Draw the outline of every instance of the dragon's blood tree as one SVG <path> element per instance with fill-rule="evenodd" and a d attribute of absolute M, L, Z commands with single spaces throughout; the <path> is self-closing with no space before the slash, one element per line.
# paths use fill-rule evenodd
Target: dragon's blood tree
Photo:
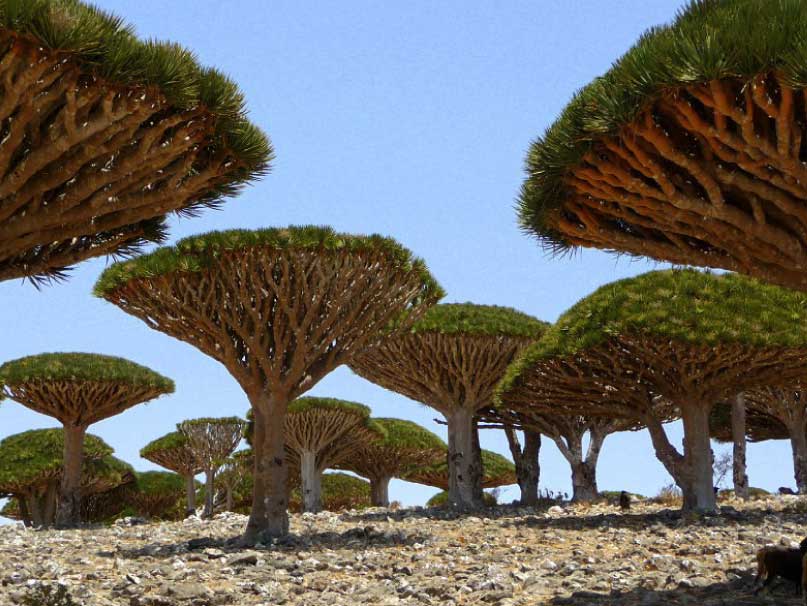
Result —
<path fill-rule="evenodd" d="M 639 429 L 640 425 L 635 420 L 583 415 L 571 415 L 554 409 L 551 403 L 542 403 L 539 398 L 530 400 L 528 395 L 519 393 L 519 397 L 531 401 L 529 405 L 522 408 L 516 402 L 511 409 L 507 400 L 502 401 L 493 409 L 485 412 L 484 417 L 487 421 L 500 422 L 506 429 L 509 425 L 511 432 L 515 426 L 531 434 L 544 435 L 553 441 L 562 455 L 570 465 L 573 490 L 572 502 L 591 502 L 598 498 L 598 492 L 596 468 L 605 439 L 614 432 Z M 584 439 L 588 435 L 588 446 L 584 450 Z"/>
<path fill-rule="evenodd" d="M 243 450 L 234 453 L 224 461 L 217 474 L 217 481 L 224 491 L 225 495 L 224 511 L 235 511 L 243 505 L 246 496 L 251 495 L 251 469 L 253 463 L 251 450 Z"/>
<path fill-rule="evenodd" d="M 181 518 L 184 508 L 182 504 L 186 484 L 184 478 L 176 473 L 160 471 L 148 471 L 144 472 L 135 472 L 136 480 L 134 488 L 126 494 L 127 503 L 139 516 L 165 520 L 174 520 Z"/>
<path fill-rule="evenodd" d="M 505 457 L 495 452 L 483 449 L 480 454 L 482 474 L 479 484 L 482 489 L 493 488 L 518 483 L 514 464 Z M 446 490 L 450 490 L 450 462 L 444 452 L 440 462 L 415 468 L 403 475 L 403 480 Z"/>
<path fill-rule="evenodd" d="M 406 473 L 423 466 L 429 466 L 440 460 L 445 461 L 446 445 L 439 437 L 414 422 L 395 418 L 373 418 L 374 423 L 383 431 L 384 437 L 373 441 L 356 450 L 333 467 L 350 471 L 366 478 L 370 481 L 373 506 L 389 507 L 389 483 L 392 478 L 402 478 Z"/>
<path fill-rule="evenodd" d="M 406 329 L 444 294 L 423 263 L 391 238 L 339 234 L 329 228 L 308 226 L 251 231 L 235 230 L 192 237 L 130 261 L 116 263 L 104 272 L 95 287 L 95 293 L 159 330 L 191 344 L 223 364 L 246 392 L 254 416 L 255 430 L 252 440 L 255 458 L 253 507 L 243 542 L 253 542 L 259 535 L 276 536 L 288 533 L 284 424 L 288 404 L 358 352 Z"/>
<path fill-rule="evenodd" d="M 87 428 L 94 423 L 118 414 L 133 406 L 174 391 L 174 382 L 145 367 L 124 359 L 96 354 L 74 353 L 50 353 L 26 357 L 5 363 L 0 368 L 0 383 L 6 396 L 39 413 L 54 417 L 62 423 L 65 431 L 64 444 L 64 459 L 65 469 L 63 474 L 56 523 L 57 527 L 71 527 L 80 523 L 82 445 Z"/>
<path fill-rule="evenodd" d="M 0 280 L 23 277 L 35 280 L 64 277 L 69 266 L 99 255 L 132 253 L 144 244 L 164 239 L 167 217 L 174 212 L 188 217 L 215 206 L 267 171 L 273 153 L 268 139 L 245 118 L 244 99 L 236 85 L 218 71 L 200 66 L 191 52 L 175 44 L 139 40 L 120 19 L 77 0 L 0 0 L 0 261 Z"/>
<path fill-rule="evenodd" d="M 690 270 L 654 271 L 604 286 L 569 309 L 535 346 L 526 351 L 509 369 L 497 392 L 497 402 L 522 402 L 525 407 L 535 400 L 552 404 L 557 413 L 632 419 L 648 428 L 657 455 L 683 492 L 685 510 L 710 510 L 716 507 L 713 488 L 709 417 L 713 405 L 755 387 L 777 384 L 803 375 L 807 369 L 807 323 L 797 321 L 807 313 L 807 300 L 802 294 L 733 274 L 717 275 Z M 662 424 L 674 416 L 682 417 L 684 430 L 684 453 L 679 453 L 669 440 Z"/>
<path fill-rule="evenodd" d="M 759 442 L 776 439 L 790 439 L 793 458 L 795 479 L 799 494 L 807 494 L 807 393 L 801 384 L 793 382 L 790 387 L 775 386 L 749 390 L 743 394 L 745 409 L 745 433 L 743 437 L 752 442 Z M 723 442 L 734 441 L 737 433 L 732 412 L 732 404 L 724 403 L 716 406 L 712 416 L 712 436 Z"/>
<path fill-rule="evenodd" d="M 344 473 L 324 473 L 321 480 L 322 496 L 322 508 L 327 511 L 337 511 L 349 509 L 359 509 L 371 507 L 371 486 L 366 480 Z M 289 502 L 291 511 L 302 511 L 303 499 L 299 489 L 294 489 L 291 493 Z"/>
<path fill-rule="evenodd" d="M 368 444 L 383 437 L 383 430 L 370 419 L 370 409 L 362 404 L 332 398 L 304 397 L 295 400 L 289 405 L 285 422 L 285 433 L 286 447 L 289 458 L 299 461 L 303 507 L 303 511 L 315 513 L 322 509 L 321 483 L 322 473 Z"/>
<path fill-rule="evenodd" d="M 203 512 L 203 517 L 211 517 L 213 513 L 213 503 L 215 491 L 215 476 L 219 468 L 234 451 L 242 439 L 245 422 L 237 417 L 224 417 L 222 418 L 202 418 L 183 421 L 177 425 L 178 431 L 188 439 L 188 445 L 205 474 L 205 504 Z M 186 490 L 190 490 L 189 484 Z"/>
<path fill-rule="evenodd" d="M 17 501 L 21 519 L 35 526 L 52 526 L 55 520 L 60 488 L 65 466 L 64 456 L 65 431 L 61 429 L 41 429 L 28 431 L 10 436 L 0 441 L 0 493 L 13 496 Z M 79 485 L 87 495 L 103 492 L 124 483 L 131 468 L 111 456 L 113 449 L 98 437 L 88 434 L 82 445 L 83 451 L 82 456 L 83 464 L 80 468 Z"/>
<path fill-rule="evenodd" d="M 195 476 L 203 471 L 203 467 L 185 435 L 178 430 L 167 434 L 150 442 L 139 451 L 141 457 L 178 474 L 185 478 L 186 486 L 186 515 L 193 515 L 196 510 L 196 503 Z"/>
<path fill-rule="evenodd" d="M 481 490 L 477 490 L 480 473 L 478 450 L 474 448 L 475 427 L 474 418 L 478 410 L 490 405 L 494 389 L 516 355 L 541 336 L 547 324 L 510 308 L 467 304 L 442 304 L 434 307 L 407 332 L 363 352 L 350 363 L 351 368 L 359 375 L 379 385 L 436 409 L 445 416 L 448 426 L 449 462 L 451 503 L 455 508 L 466 509 L 481 506 Z"/>
<path fill-rule="evenodd" d="M 671 25 L 652 29 L 606 73 L 578 92 L 555 124 L 531 146 L 527 160 L 527 175 L 520 198 L 521 227 L 556 252 L 583 245 L 683 264 L 731 269 L 785 286 L 807 291 L 807 112 L 807 47 L 802 40 L 807 24 L 807 3 L 794 1 L 692 0 Z"/>

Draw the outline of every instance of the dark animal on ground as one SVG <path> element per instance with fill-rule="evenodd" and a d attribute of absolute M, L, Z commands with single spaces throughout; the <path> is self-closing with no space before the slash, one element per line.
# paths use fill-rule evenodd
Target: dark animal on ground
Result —
<path fill-rule="evenodd" d="M 622 491 L 619 498 L 619 506 L 623 512 L 629 511 L 631 506 L 631 497 L 626 491 Z"/>
<path fill-rule="evenodd" d="M 778 576 L 797 584 L 797 595 L 802 593 L 803 562 L 804 556 L 807 551 L 807 538 L 801 542 L 799 549 L 767 546 L 757 551 L 757 575 L 753 584 L 758 584 L 760 580 L 764 580 L 763 584 L 754 592 L 758 593 L 770 586 Z"/>
<path fill-rule="evenodd" d="M 788 487 L 780 487 L 778 490 L 778 494 L 783 495 L 795 495 L 796 493 L 795 491 Z"/>

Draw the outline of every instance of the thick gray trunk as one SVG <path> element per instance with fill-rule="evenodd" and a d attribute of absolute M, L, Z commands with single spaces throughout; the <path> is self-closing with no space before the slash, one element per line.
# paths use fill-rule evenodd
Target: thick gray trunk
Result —
<path fill-rule="evenodd" d="M 73 426 L 65 425 L 64 430 L 64 466 L 59 493 L 59 499 L 56 516 L 56 528 L 72 528 L 80 525 L 82 455 L 84 438 L 86 427 L 82 426 Z"/>
<path fill-rule="evenodd" d="M 684 471 L 680 486 L 683 492 L 683 509 L 687 511 L 714 511 L 717 507 L 713 484 L 713 456 L 711 448 L 709 425 L 709 407 L 695 404 L 682 407 L 684 430 Z"/>
<path fill-rule="evenodd" d="M 744 394 L 737 395 L 732 404 L 732 415 L 731 420 L 732 426 L 733 448 L 733 476 L 735 496 L 747 500 L 749 497 L 749 485 L 747 473 L 746 458 L 746 408 Z"/>
<path fill-rule="evenodd" d="M 537 504 L 540 473 L 539 457 L 541 445 L 541 435 L 533 431 L 523 431 L 524 439 L 524 446 L 522 450 L 515 428 L 506 424 L 504 429 L 508 440 L 509 448 L 515 464 L 517 478 L 521 494 L 520 503 L 523 507 Z"/>
<path fill-rule="evenodd" d="M 215 469 L 209 469 L 205 471 L 205 502 L 202 517 L 209 518 L 213 516 L 214 502 Z"/>
<path fill-rule="evenodd" d="M 20 516 L 21 520 L 23 521 L 25 526 L 29 527 L 33 525 L 33 521 L 30 514 L 28 507 L 27 499 L 19 495 L 16 499 L 18 504 Z"/>
<path fill-rule="evenodd" d="M 449 445 L 448 461 L 449 475 L 449 500 L 452 507 L 461 510 L 472 510 L 481 507 L 482 503 L 474 487 L 474 479 L 476 474 L 480 473 L 481 466 L 475 457 L 474 438 L 474 410 L 463 408 L 457 408 L 451 414 L 447 416 Z"/>
<path fill-rule="evenodd" d="M 265 483 L 266 475 L 263 471 L 265 465 L 264 458 L 265 423 L 263 414 L 255 404 L 251 402 L 254 422 L 252 443 L 253 457 L 253 480 L 252 503 L 249 517 L 242 542 L 248 545 L 253 544 L 257 541 L 259 536 L 266 528 Z"/>
<path fill-rule="evenodd" d="M 804 431 L 795 425 L 791 431 L 791 444 L 793 456 L 795 480 L 799 494 L 807 494 L 807 435 Z"/>
<path fill-rule="evenodd" d="M 186 485 L 186 517 L 194 515 L 196 510 L 196 493 L 194 476 L 189 475 L 185 477 Z"/>
<path fill-rule="evenodd" d="M 572 465 L 573 502 L 591 502 L 597 499 L 598 495 L 598 489 L 596 477 L 596 465 L 581 461 Z"/>
<path fill-rule="evenodd" d="M 316 453 L 304 450 L 301 454 L 301 472 L 303 503 L 303 512 L 317 513 L 322 510 L 321 497 L 321 475 L 316 463 Z"/>
<path fill-rule="evenodd" d="M 35 494 L 32 494 L 25 497 L 28 501 L 28 508 L 30 512 L 32 525 L 37 528 L 45 526 L 44 512 L 43 507 L 45 499 Z"/>
<path fill-rule="evenodd" d="M 372 505 L 378 507 L 389 507 L 389 485 L 391 478 L 386 476 L 382 477 L 371 479 L 371 491 Z"/>
<path fill-rule="evenodd" d="M 43 512 L 45 526 L 50 527 L 54 526 L 59 498 L 58 493 L 57 482 L 50 482 L 47 487 L 44 497 Z"/>
<path fill-rule="evenodd" d="M 473 452 L 474 463 L 471 468 L 472 472 L 472 480 L 474 496 L 474 500 L 480 504 L 484 504 L 484 493 L 483 486 L 484 468 L 481 453 L 481 446 L 479 437 L 478 420 L 475 418 L 473 422 L 472 434 L 473 442 Z"/>
<path fill-rule="evenodd" d="M 226 489 L 225 510 L 229 512 L 233 511 L 234 506 L 233 491 L 231 487 L 227 485 Z"/>

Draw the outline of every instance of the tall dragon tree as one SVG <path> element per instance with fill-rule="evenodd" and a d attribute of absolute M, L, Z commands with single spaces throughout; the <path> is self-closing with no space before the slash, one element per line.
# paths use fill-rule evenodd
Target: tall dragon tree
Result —
<path fill-rule="evenodd" d="M 807 314 L 807 301 L 802 294 L 733 274 L 717 275 L 690 270 L 656 271 L 605 285 L 569 309 L 535 346 L 526 351 L 511 367 L 497 391 L 497 402 L 552 402 L 559 412 L 635 420 L 648 427 L 657 456 L 683 491 L 685 510 L 710 510 L 716 507 L 713 485 L 709 419 L 714 404 L 755 388 L 802 376 L 806 369 L 807 324 L 797 320 Z M 683 419 L 684 435 L 683 454 L 672 445 L 662 424 L 676 415 Z"/>
<path fill-rule="evenodd" d="M 191 217 L 216 206 L 267 171 L 273 153 L 268 139 L 246 119 L 243 96 L 234 83 L 218 71 L 199 65 L 193 52 L 172 43 L 139 40 L 121 19 L 78 0 L 0 0 L 0 261 L 0 280 L 27 278 L 35 281 L 63 277 L 72 265 L 99 255 L 129 255 L 145 244 L 164 240 L 168 216 L 174 213 Z"/>
<path fill-rule="evenodd" d="M 452 505 L 460 510 L 482 506 L 479 485 L 481 463 L 474 442 L 476 430 L 474 418 L 479 410 L 491 404 L 494 389 L 517 354 L 540 337 L 547 324 L 511 308 L 466 304 L 442 304 L 434 307 L 408 331 L 360 354 L 349 365 L 359 375 L 379 385 L 434 408 L 445 416 L 448 426 L 449 466 L 449 492 Z"/>
<path fill-rule="evenodd" d="M 555 123 L 531 146 L 527 159 L 527 177 L 522 188 L 519 211 L 521 227 L 556 253 L 576 246 L 593 247 L 683 264 L 730 269 L 792 288 L 807 290 L 807 113 L 807 45 L 803 42 L 807 21 L 807 3 L 797 1 L 691 0 L 670 25 L 652 28 L 607 72 L 578 92 Z"/>
<path fill-rule="evenodd" d="M 370 418 L 370 408 L 360 404 L 333 398 L 303 397 L 295 400 L 289 405 L 285 423 L 285 436 L 287 452 L 290 458 L 299 462 L 303 511 L 315 513 L 322 509 L 321 479 L 323 472 L 372 442 L 383 438 L 383 429 Z"/>
<path fill-rule="evenodd" d="M 205 503 L 203 511 L 203 517 L 212 517 L 215 491 L 215 477 L 218 470 L 237 447 L 243 436 L 245 422 L 237 417 L 224 417 L 222 418 L 202 418 L 183 421 L 177 425 L 177 429 L 187 440 L 190 448 L 205 474 Z"/>
<path fill-rule="evenodd" d="M 392 418 L 373 418 L 374 423 L 383 430 L 384 437 L 373 441 L 356 450 L 332 467 L 350 471 L 368 479 L 371 486 L 372 506 L 389 507 L 389 483 L 392 478 L 402 478 L 409 472 L 425 466 L 431 466 L 436 462 L 445 460 L 446 444 L 436 435 L 412 421 Z"/>
<path fill-rule="evenodd" d="M 794 475 L 799 494 L 807 494 L 807 393 L 800 383 L 793 382 L 789 387 L 777 386 L 750 390 L 743 394 L 746 415 L 745 433 L 742 437 L 753 443 L 771 440 L 786 439 L 790 441 L 794 467 Z M 736 435 L 733 426 L 732 403 L 722 403 L 716 406 L 711 418 L 713 436 L 721 442 L 735 441 Z"/>
<path fill-rule="evenodd" d="M 405 330 L 444 294 L 423 263 L 389 237 L 340 234 L 329 228 L 308 226 L 251 231 L 235 230 L 192 237 L 133 260 L 114 264 L 101 275 L 94 293 L 144 321 L 148 326 L 191 344 L 224 365 L 247 394 L 255 420 L 253 447 L 255 458 L 253 506 L 243 540 L 248 543 L 262 536 L 281 536 L 288 532 L 284 425 L 288 404 L 317 384 L 320 379 L 364 349 Z"/>
<path fill-rule="evenodd" d="M 71 527 L 80 524 L 82 450 L 85 433 L 90 425 L 120 413 L 131 407 L 174 391 L 174 383 L 169 379 L 145 367 L 121 358 L 96 354 L 76 353 L 48 353 L 16 359 L 0 366 L 0 383 L 6 396 L 37 412 L 56 418 L 64 427 L 64 471 L 62 475 L 56 521 L 57 527 Z"/>
<path fill-rule="evenodd" d="M 150 442 L 140 450 L 140 457 L 178 474 L 184 478 L 186 483 L 186 515 L 193 515 L 196 510 L 196 501 L 195 476 L 204 470 L 187 437 L 179 431 L 174 431 Z"/>

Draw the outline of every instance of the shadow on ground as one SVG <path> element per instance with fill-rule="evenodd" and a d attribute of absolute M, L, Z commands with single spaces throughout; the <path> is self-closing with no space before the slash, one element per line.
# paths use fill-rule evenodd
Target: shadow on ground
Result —
<path fill-rule="evenodd" d="M 802 598 L 797 595 L 795 584 L 780 579 L 765 593 L 755 596 L 752 589 L 753 573 L 738 572 L 739 579 L 730 582 L 710 584 L 698 587 L 678 587 L 673 589 L 655 590 L 639 588 L 628 591 L 615 591 L 608 594 L 582 591 L 575 593 L 571 597 L 555 598 L 547 603 L 552 606 L 669 606 L 682 605 L 703 606 L 761 606 L 765 605 L 790 606 L 803 606 Z"/>

